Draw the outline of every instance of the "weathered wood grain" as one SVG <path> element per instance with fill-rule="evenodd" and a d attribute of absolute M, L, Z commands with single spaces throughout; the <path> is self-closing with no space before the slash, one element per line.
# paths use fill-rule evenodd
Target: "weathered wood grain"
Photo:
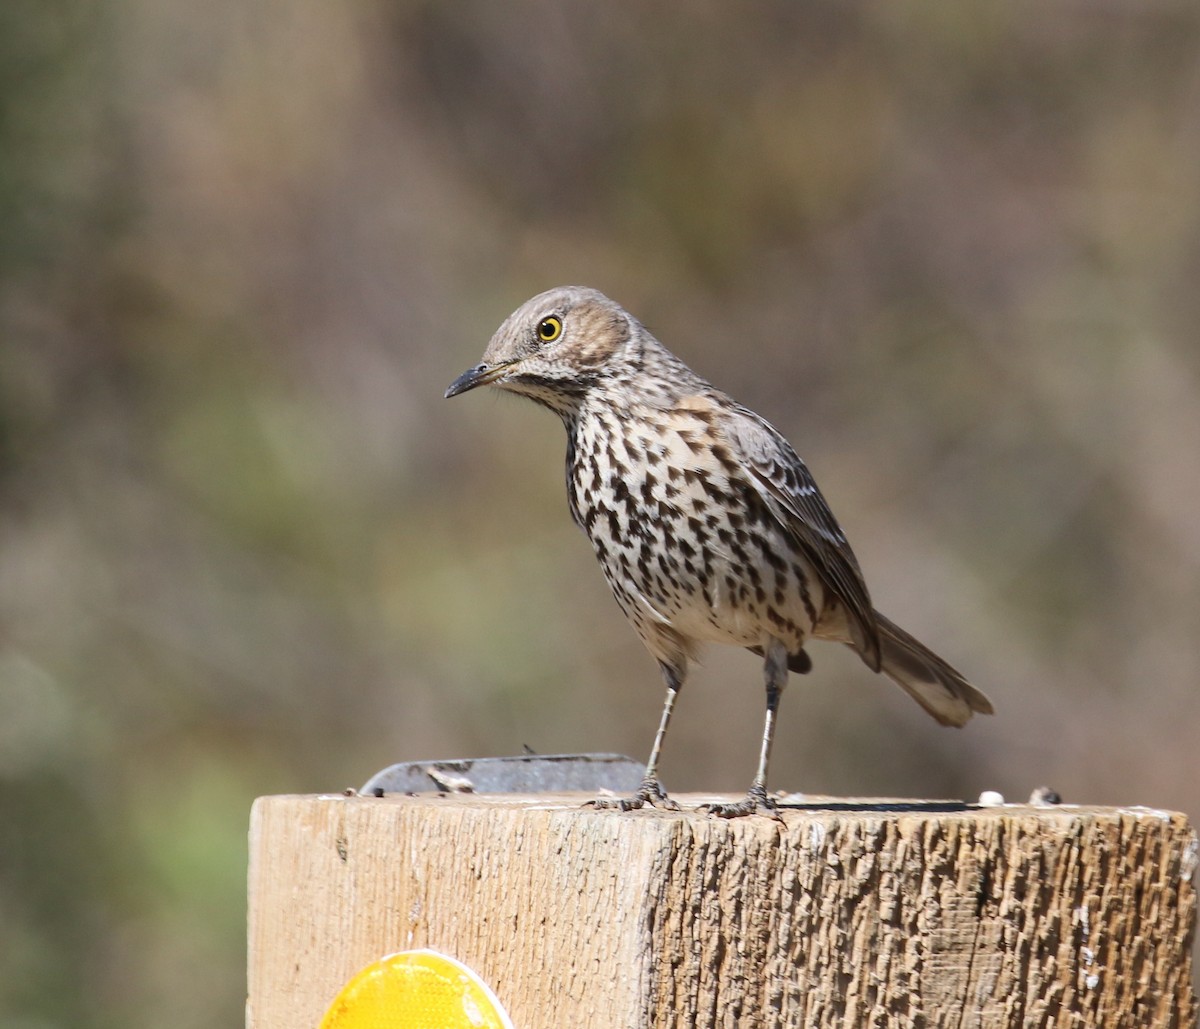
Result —
<path fill-rule="evenodd" d="M 1197 1023 L 1190 954 L 1195 918 L 1196 835 L 1181 815 L 1138 808 L 1020 807 L 938 812 L 878 808 L 784 811 L 780 822 L 762 816 L 728 822 L 692 811 L 619 813 L 579 808 L 580 797 L 268 797 L 255 803 L 251 827 L 248 1028 L 312 1029 L 342 984 L 361 966 L 395 950 L 430 946 L 459 958 L 489 981 L 520 1027 L 740 1027 L 757 1026 L 1018 1027 L 1037 1026 L 1189 1029 Z"/>

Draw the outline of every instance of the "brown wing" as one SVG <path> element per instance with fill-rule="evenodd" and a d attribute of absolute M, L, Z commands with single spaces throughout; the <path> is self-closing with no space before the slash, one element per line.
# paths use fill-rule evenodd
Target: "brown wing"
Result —
<path fill-rule="evenodd" d="M 748 472 L 776 519 L 792 534 L 826 587 L 844 605 L 855 647 L 866 664 L 877 672 L 881 666 L 881 645 L 873 608 L 857 559 L 807 467 L 786 440 L 768 422 L 747 409 L 734 405 L 734 411 L 725 415 L 722 426 L 734 454 Z"/>

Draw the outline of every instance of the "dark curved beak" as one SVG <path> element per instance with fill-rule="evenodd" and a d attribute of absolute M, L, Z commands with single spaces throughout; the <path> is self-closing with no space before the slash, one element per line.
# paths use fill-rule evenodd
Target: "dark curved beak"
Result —
<path fill-rule="evenodd" d="M 445 398 L 450 398 L 480 386 L 489 384 L 501 375 L 504 370 L 505 365 L 491 366 L 480 364 L 464 372 L 451 383 L 444 394 Z"/>

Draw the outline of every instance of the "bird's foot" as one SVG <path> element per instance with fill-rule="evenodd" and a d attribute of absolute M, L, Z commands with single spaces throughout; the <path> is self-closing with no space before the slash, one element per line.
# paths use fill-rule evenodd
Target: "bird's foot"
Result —
<path fill-rule="evenodd" d="M 703 805 L 702 809 L 709 814 L 724 818 L 738 818 L 756 814 L 764 814 L 782 822 L 774 801 L 768 797 L 764 784 L 754 783 L 743 800 L 730 803 L 715 803 Z"/>
<path fill-rule="evenodd" d="M 585 805 L 601 810 L 633 811 L 648 806 L 670 811 L 679 811 L 679 805 L 669 797 L 657 778 L 648 775 L 631 798 L 598 798 L 589 802 Z"/>

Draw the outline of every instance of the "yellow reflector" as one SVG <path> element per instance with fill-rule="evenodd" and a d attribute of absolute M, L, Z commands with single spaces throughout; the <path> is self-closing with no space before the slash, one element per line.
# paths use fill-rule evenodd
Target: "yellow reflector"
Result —
<path fill-rule="evenodd" d="M 456 960 L 431 950 L 417 950 L 393 954 L 367 966 L 354 976 L 339 994 L 321 1022 L 320 1029 L 513 1029 L 510 1019 L 489 987 L 471 970 Z"/>

